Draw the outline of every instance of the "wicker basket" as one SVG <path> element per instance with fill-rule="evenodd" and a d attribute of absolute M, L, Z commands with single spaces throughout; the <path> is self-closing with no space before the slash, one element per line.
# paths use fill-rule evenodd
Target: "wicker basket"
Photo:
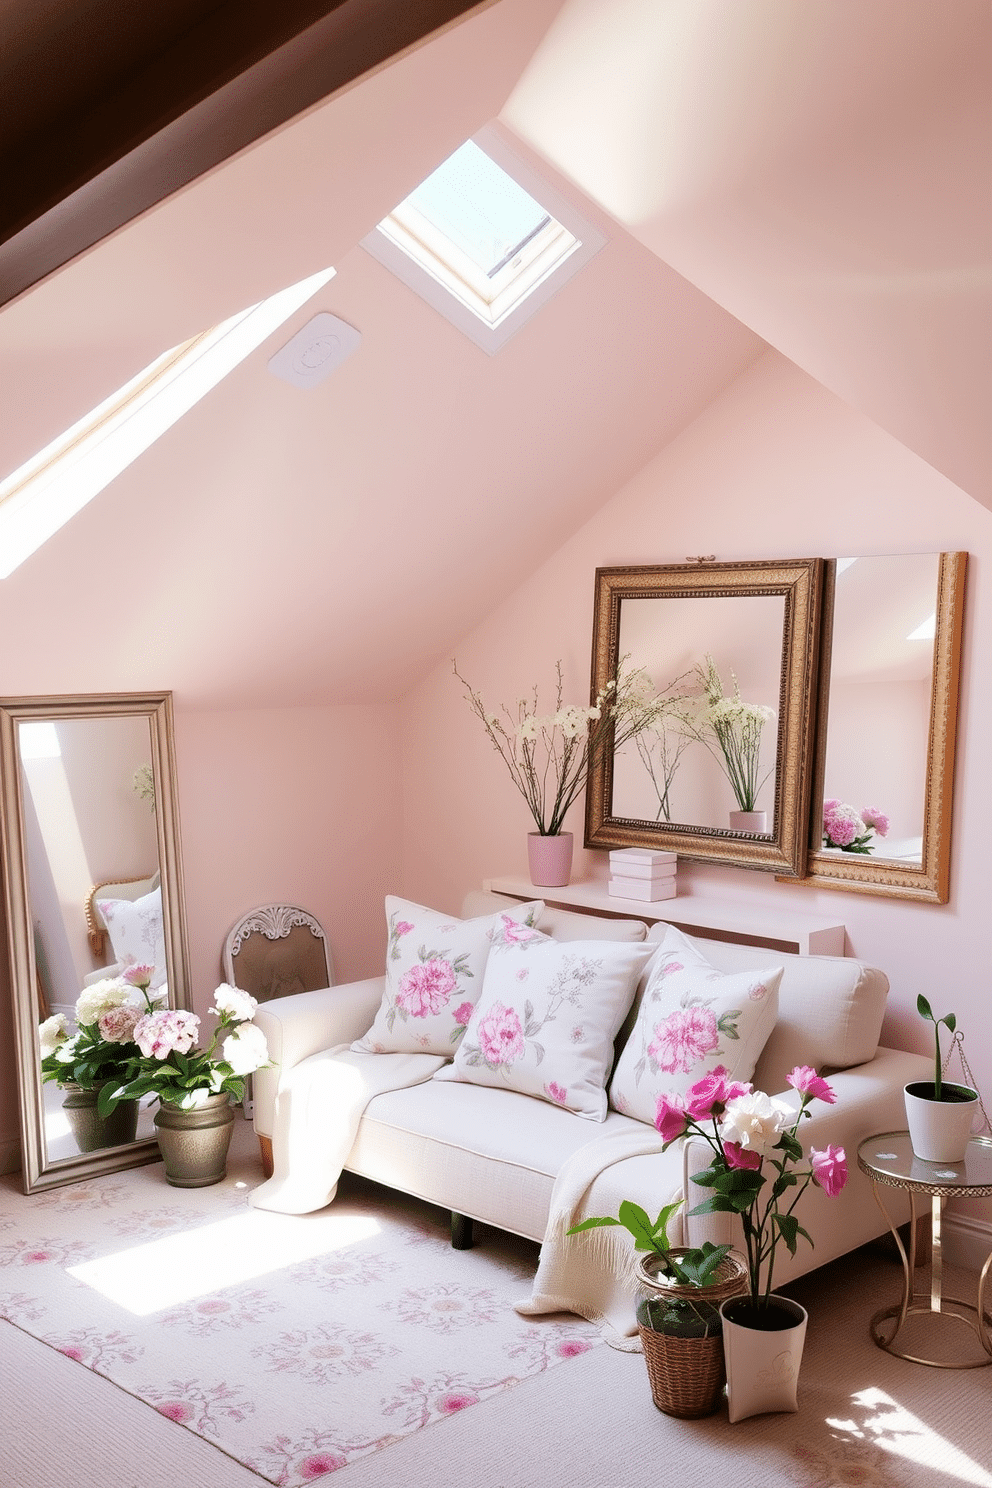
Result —
<path fill-rule="evenodd" d="M 722 1336 L 718 1311 L 721 1301 L 747 1292 L 748 1271 L 744 1258 L 733 1251 L 719 1264 L 712 1284 L 702 1288 L 677 1285 L 658 1273 L 664 1258 L 649 1254 L 638 1262 L 637 1276 L 641 1300 L 637 1309 L 638 1327 L 654 1403 L 665 1414 L 687 1419 L 711 1415 L 718 1409 L 726 1380 Z M 652 1299 L 668 1302 L 686 1299 L 716 1319 L 716 1325 L 705 1336 L 682 1336 L 650 1326 L 648 1314 Z M 677 1258 L 685 1252 L 673 1247 L 672 1254 Z"/>

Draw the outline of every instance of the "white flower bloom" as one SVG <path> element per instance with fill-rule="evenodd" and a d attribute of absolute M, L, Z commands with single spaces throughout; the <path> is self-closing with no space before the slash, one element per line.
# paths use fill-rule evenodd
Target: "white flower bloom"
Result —
<path fill-rule="evenodd" d="M 517 729 L 517 734 L 520 739 L 525 740 L 535 740 L 538 734 L 538 721 L 533 715 L 529 715 L 522 720 Z"/>
<path fill-rule="evenodd" d="M 251 1020 L 257 1010 L 257 1001 L 249 993 L 223 982 L 216 990 L 214 997 L 214 1005 L 217 1012 L 239 1022 Z"/>
<path fill-rule="evenodd" d="M 79 1037 L 78 1033 L 71 1038 L 57 1046 L 54 1052 L 55 1057 L 57 1061 L 64 1064 L 68 1064 L 73 1062 L 76 1056 L 76 1047 Z"/>
<path fill-rule="evenodd" d="M 76 1019 L 80 1025 L 90 1026 L 97 1023 L 102 1014 L 114 1008 L 134 1003 L 137 990 L 121 978 L 105 978 L 85 988 L 77 1000 L 75 1010 Z"/>
<path fill-rule="evenodd" d="M 53 1053 L 59 1045 L 65 1042 L 69 1038 L 68 1024 L 64 1014 L 59 1013 L 48 1018 L 39 1027 L 39 1041 L 41 1057 L 44 1058 Z"/>
<path fill-rule="evenodd" d="M 795 1120 L 796 1112 L 785 1100 L 757 1091 L 728 1101 L 720 1126 L 721 1140 L 738 1144 L 743 1148 L 763 1155 L 776 1144 L 782 1132 L 791 1127 Z"/>
<path fill-rule="evenodd" d="M 235 1075 L 245 1075 L 253 1073 L 268 1062 L 268 1052 L 265 1037 L 262 1031 L 252 1023 L 241 1023 L 223 1043 L 223 1058 L 231 1067 Z"/>

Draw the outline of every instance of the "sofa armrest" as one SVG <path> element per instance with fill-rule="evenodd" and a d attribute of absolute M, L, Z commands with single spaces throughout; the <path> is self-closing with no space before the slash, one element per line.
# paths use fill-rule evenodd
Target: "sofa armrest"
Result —
<path fill-rule="evenodd" d="M 302 1061 L 324 1050 L 359 1039 L 370 1029 L 380 1005 L 385 983 L 383 976 L 358 982 L 291 995 L 259 1004 L 254 1021 L 265 1035 L 271 1066 L 253 1075 L 254 1125 L 256 1132 L 263 1136 L 272 1137 L 275 1099 L 287 1074 Z"/>
<path fill-rule="evenodd" d="M 925 1056 L 879 1047 L 872 1061 L 826 1076 L 836 1096 L 836 1103 L 812 1102 L 796 1133 L 807 1155 L 812 1147 L 823 1150 L 830 1144 L 845 1148 L 850 1180 L 840 1196 L 831 1200 L 813 1184 L 801 1200 L 800 1222 L 814 1238 L 815 1261 L 806 1242 L 800 1241 L 796 1259 L 783 1252 L 775 1264 L 776 1285 L 832 1259 L 886 1231 L 886 1225 L 872 1195 L 870 1182 L 857 1167 L 857 1148 L 868 1136 L 887 1131 L 906 1130 L 904 1084 L 932 1075 L 932 1062 Z M 743 1249 L 740 1228 L 732 1215 L 712 1214 L 689 1217 L 687 1212 L 683 1220 L 683 1243 L 698 1246 L 708 1239 L 717 1244 L 728 1240 Z M 707 1167 L 712 1152 L 698 1137 L 685 1144 L 686 1212 L 707 1196 L 705 1188 L 691 1182 L 691 1175 Z M 795 1100 L 794 1090 L 776 1093 Z"/>

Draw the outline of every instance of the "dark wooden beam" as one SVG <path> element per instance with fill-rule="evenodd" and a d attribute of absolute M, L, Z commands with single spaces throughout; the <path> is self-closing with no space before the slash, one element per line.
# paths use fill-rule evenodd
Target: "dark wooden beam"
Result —
<path fill-rule="evenodd" d="M 79 0 L 39 8 L 37 24 L 12 28 L 10 45 L 0 36 L 0 92 L 7 80 L 9 104 L 0 113 L 0 304 L 8 300 L 132 218 L 274 128 L 468 12 L 485 7 L 476 0 L 262 0 L 169 0 L 161 7 L 144 0 Z"/>

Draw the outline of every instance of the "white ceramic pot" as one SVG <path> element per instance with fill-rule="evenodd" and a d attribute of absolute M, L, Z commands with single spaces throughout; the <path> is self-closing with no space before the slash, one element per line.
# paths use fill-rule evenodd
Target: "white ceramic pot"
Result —
<path fill-rule="evenodd" d="M 755 1308 L 749 1297 L 731 1299 L 720 1304 L 727 1378 L 729 1421 L 736 1422 L 759 1414 L 796 1411 L 798 1380 L 807 1325 L 807 1314 L 804 1308 L 790 1299 L 773 1294 L 766 1307 Z"/>
<path fill-rule="evenodd" d="M 730 826 L 733 830 L 759 834 L 767 834 L 767 811 L 735 811 L 729 813 Z"/>
<path fill-rule="evenodd" d="M 942 1081 L 942 1091 L 952 1099 L 934 1099 L 934 1081 L 915 1081 L 904 1087 L 907 1122 L 914 1154 L 922 1161 L 952 1163 L 963 1161 L 970 1136 L 973 1119 L 978 1105 L 978 1093 L 970 1087 L 947 1081 Z"/>

